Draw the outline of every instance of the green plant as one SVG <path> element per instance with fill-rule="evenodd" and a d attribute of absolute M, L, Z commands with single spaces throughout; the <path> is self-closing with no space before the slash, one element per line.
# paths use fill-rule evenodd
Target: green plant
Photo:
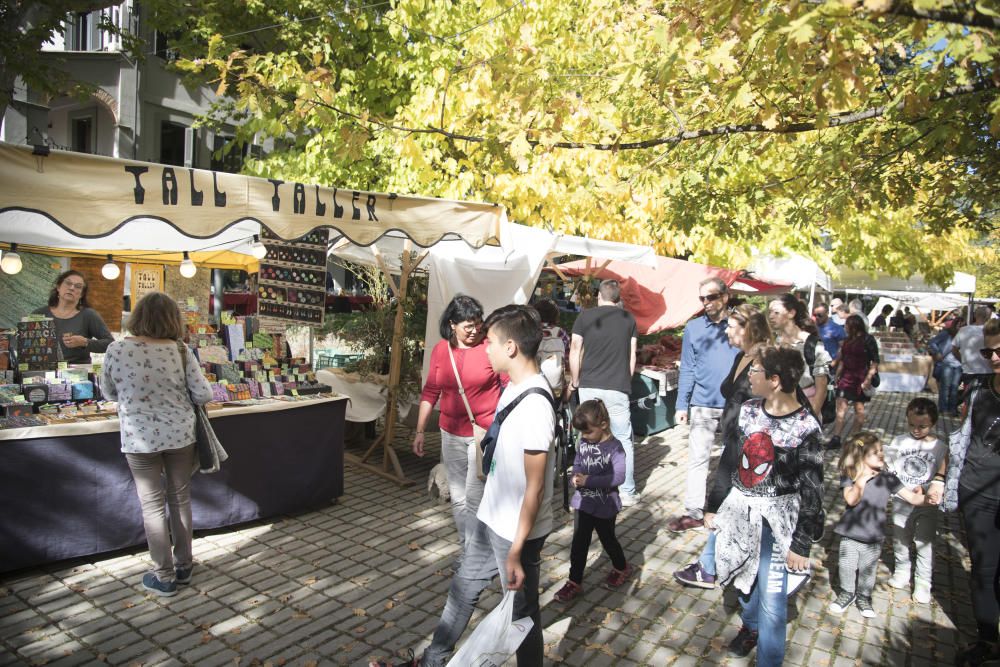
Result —
<path fill-rule="evenodd" d="M 364 355 L 360 360 L 345 367 L 348 371 L 359 373 L 363 377 L 388 374 L 397 302 L 384 274 L 376 267 L 361 266 L 354 270 L 366 288 L 366 293 L 374 299 L 370 309 L 346 314 L 329 316 L 323 330 L 324 334 L 334 334 L 346 343 L 353 351 Z M 399 396 L 408 399 L 418 394 L 421 386 L 421 371 L 427 312 L 426 301 L 426 278 L 411 278 L 403 303 L 404 312 L 401 350 L 402 358 Z"/>

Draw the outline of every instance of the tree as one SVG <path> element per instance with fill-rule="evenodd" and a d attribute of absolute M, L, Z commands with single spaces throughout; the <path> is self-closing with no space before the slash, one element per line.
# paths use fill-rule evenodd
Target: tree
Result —
<path fill-rule="evenodd" d="M 836 263 L 947 282 L 953 270 L 993 256 L 972 240 L 996 227 L 1000 117 L 996 2 L 853 0 L 745 2 L 738 0 L 532 2 L 509 0 L 478 3 L 408 0 L 387 4 L 255 2 L 235 13 L 226 2 L 208 0 L 191 13 L 157 12 L 167 29 L 183 30 L 180 67 L 232 96 L 224 108 L 247 116 L 243 132 L 273 135 L 287 148 L 252 166 L 258 173 L 384 190 L 498 201 L 519 221 L 602 238 L 654 244 L 661 253 L 739 267 L 753 248 L 766 252 L 800 251 L 830 269 Z"/>
<path fill-rule="evenodd" d="M 5 0 L 0 6 L 0 120 L 13 99 L 16 80 L 20 76 L 30 89 L 49 94 L 63 94 L 78 86 L 77 82 L 70 81 L 65 73 L 59 66 L 59 59 L 52 54 L 44 54 L 40 49 L 53 35 L 64 33 L 67 16 L 72 13 L 92 12 L 115 4 L 107 0 L 74 0 L 30 1 Z M 122 36 L 129 45 L 133 44 L 128 34 L 122 34 L 116 26 L 106 21 L 101 26 L 104 31 Z"/>

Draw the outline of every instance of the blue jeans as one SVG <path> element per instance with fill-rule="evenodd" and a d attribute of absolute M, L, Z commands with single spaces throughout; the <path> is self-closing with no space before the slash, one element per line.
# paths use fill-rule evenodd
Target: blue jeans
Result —
<path fill-rule="evenodd" d="M 716 573 L 715 554 L 716 533 L 713 531 L 709 531 L 706 543 L 699 558 L 699 563 L 704 571 L 709 574 L 714 576 Z"/>
<path fill-rule="evenodd" d="M 619 488 L 620 493 L 626 495 L 635 495 L 636 491 L 634 476 L 634 450 L 632 436 L 631 416 L 629 398 L 628 394 L 619 391 L 580 387 L 579 392 L 579 398 L 581 402 L 594 399 L 599 399 L 603 402 L 609 413 L 611 430 L 614 437 L 620 441 L 626 454 L 626 461 L 625 480 Z"/>
<path fill-rule="evenodd" d="M 498 572 L 506 589 L 505 562 L 512 544 L 495 533 L 484 523 L 474 517 L 469 518 L 477 523 L 466 536 L 465 550 L 459 570 L 453 577 L 444 610 L 434 633 L 431 644 L 424 653 L 420 663 L 422 667 L 440 667 L 446 664 L 455 646 L 467 627 L 480 595 Z M 539 601 L 540 553 L 546 537 L 526 541 L 522 549 L 521 564 L 525 573 L 524 585 L 515 595 L 513 619 L 531 617 L 535 624 L 517 651 L 517 667 L 542 667 L 544 651 Z"/>
<path fill-rule="evenodd" d="M 941 413 L 953 413 L 957 411 L 958 405 L 958 389 L 962 374 L 961 366 L 955 366 L 943 364 L 941 368 L 940 379 L 938 380 L 939 390 L 938 408 Z"/>
<path fill-rule="evenodd" d="M 781 550 L 775 542 L 769 524 L 763 521 L 760 549 L 760 559 L 756 581 L 749 595 L 740 595 L 740 603 L 743 608 L 742 615 L 743 624 L 748 628 L 758 632 L 756 663 L 757 667 L 778 667 L 782 665 L 785 648 L 787 612 L 787 572 Z"/>

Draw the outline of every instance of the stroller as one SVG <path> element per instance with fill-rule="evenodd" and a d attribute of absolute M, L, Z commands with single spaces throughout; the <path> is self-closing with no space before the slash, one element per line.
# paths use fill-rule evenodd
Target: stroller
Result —
<path fill-rule="evenodd" d="M 576 453 L 576 445 L 579 434 L 572 428 L 572 418 L 579 403 L 578 392 L 569 393 L 567 400 L 559 401 L 556 407 L 556 436 L 555 467 L 556 477 L 562 485 L 564 511 L 569 511 L 570 491 L 570 478 Z"/>

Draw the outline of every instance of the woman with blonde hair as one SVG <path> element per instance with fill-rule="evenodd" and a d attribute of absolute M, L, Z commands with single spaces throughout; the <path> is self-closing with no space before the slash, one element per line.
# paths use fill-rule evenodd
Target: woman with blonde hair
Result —
<path fill-rule="evenodd" d="M 212 392 L 193 353 L 181 340 L 185 331 L 177 303 L 165 293 L 153 292 L 144 297 L 133 310 L 127 326 L 130 336 L 109 346 L 104 360 L 102 390 L 106 397 L 118 401 L 122 449 L 132 473 L 140 501 L 147 540 L 154 569 L 142 577 L 142 585 L 147 590 L 161 596 L 176 596 L 177 585 L 190 583 L 193 569 L 190 480 L 196 464 L 194 403 L 203 404 L 211 400 Z"/>

